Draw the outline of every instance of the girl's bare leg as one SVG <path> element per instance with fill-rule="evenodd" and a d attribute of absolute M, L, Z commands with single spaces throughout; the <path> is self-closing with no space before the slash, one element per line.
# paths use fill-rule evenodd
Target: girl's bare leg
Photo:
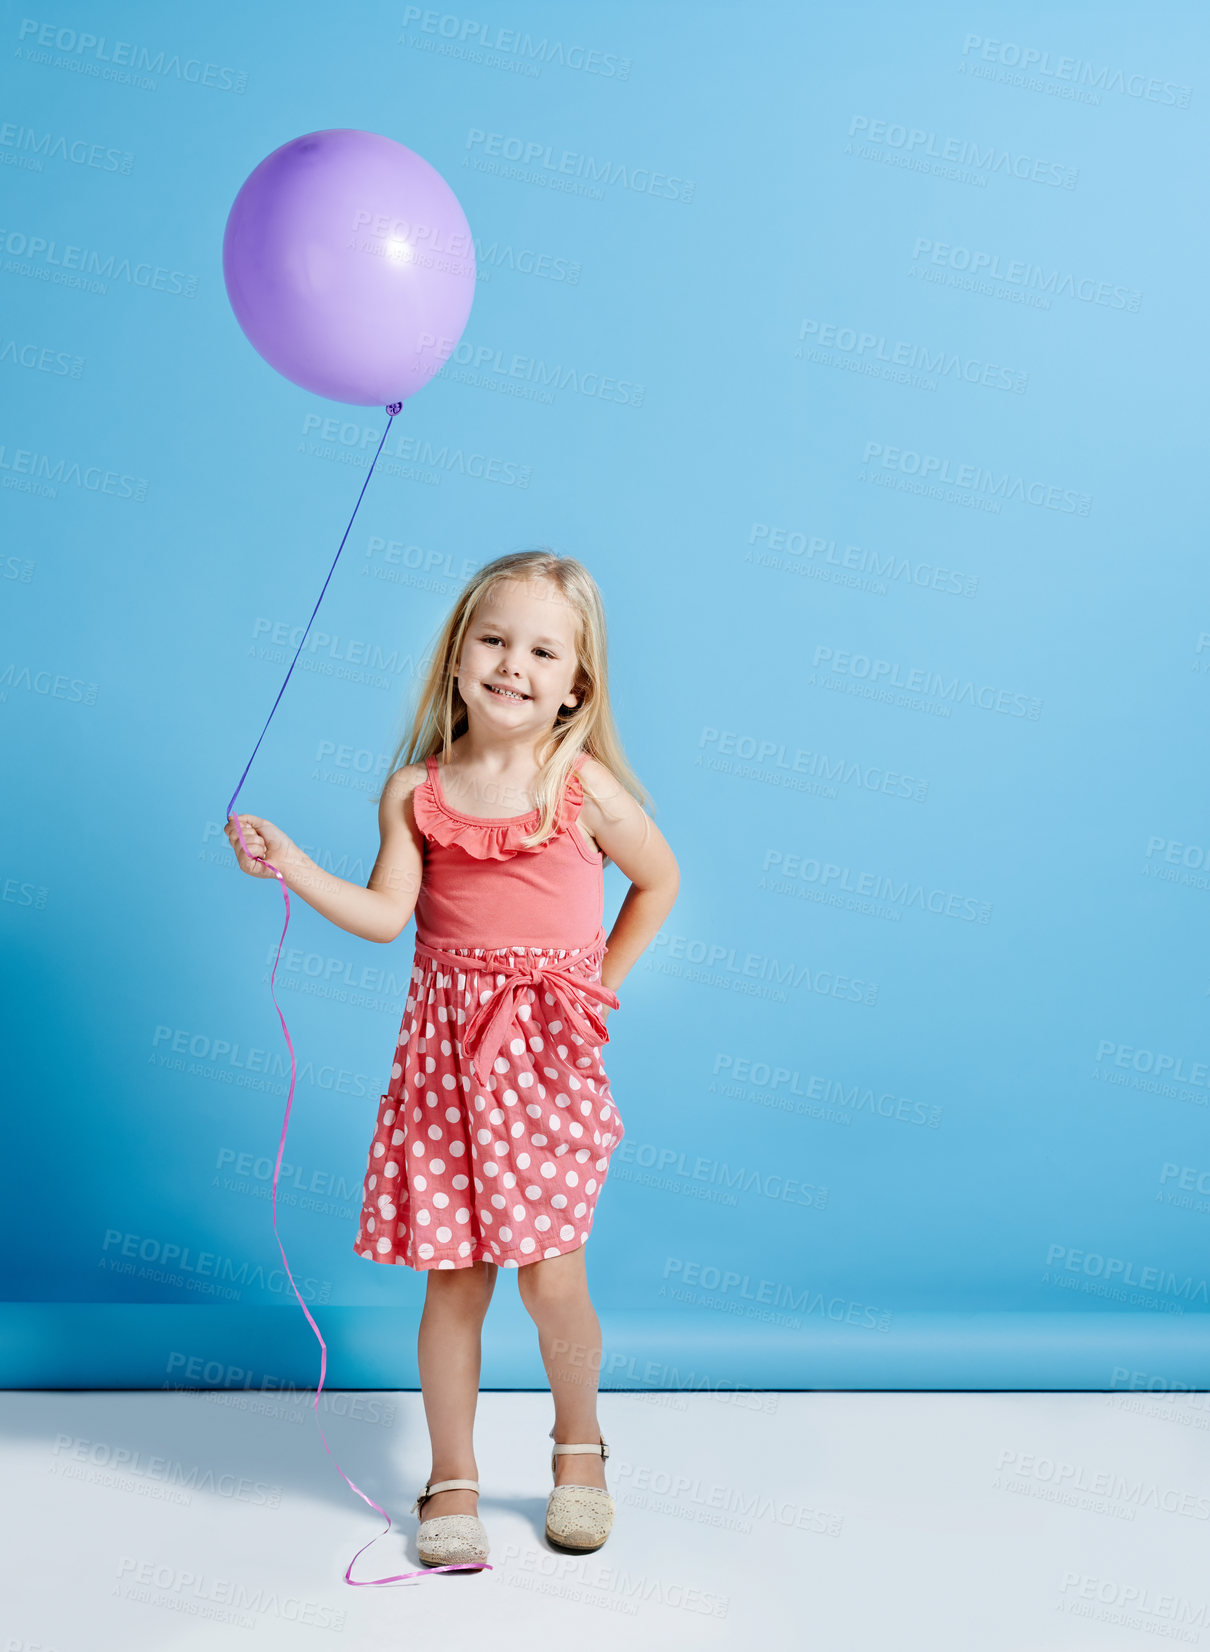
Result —
<path fill-rule="evenodd" d="M 541 1353 L 550 1384 L 555 1408 L 554 1443 L 595 1443 L 601 1436 L 596 1409 L 601 1352 L 601 1329 L 588 1293 L 584 1246 L 576 1250 L 519 1267 L 518 1286 L 523 1303 L 537 1326 Z M 605 1461 L 599 1456 L 585 1454 L 560 1454 L 555 1460 L 555 1485 L 575 1483 L 606 1488 Z"/>
<path fill-rule="evenodd" d="M 431 1482 L 452 1478 L 478 1479 L 473 1443 L 473 1431 L 481 1364 L 481 1330 L 499 1268 L 493 1263 L 479 1260 L 469 1267 L 428 1270 L 425 1304 L 418 1333 L 418 1365 L 432 1452 Z M 477 1493 L 458 1489 L 434 1494 L 422 1503 L 418 1519 L 424 1521 L 444 1514 L 477 1514 Z"/>

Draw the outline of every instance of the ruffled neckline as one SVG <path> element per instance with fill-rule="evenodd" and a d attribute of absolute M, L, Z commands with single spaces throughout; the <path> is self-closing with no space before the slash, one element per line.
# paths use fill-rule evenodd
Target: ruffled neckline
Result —
<path fill-rule="evenodd" d="M 541 813 L 537 807 L 521 816 L 487 818 L 470 816 L 457 811 L 447 802 L 441 785 L 436 757 L 425 758 L 427 776 L 413 791 L 413 807 L 417 825 L 426 838 L 444 846 L 456 845 L 472 857 L 481 860 L 504 860 L 519 852 L 537 852 L 572 825 L 579 815 L 584 795 L 579 773 L 581 754 L 569 776 L 556 815 L 552 835 L 545 843 L 526 848 L 523 841 L 535 829 Z"/>

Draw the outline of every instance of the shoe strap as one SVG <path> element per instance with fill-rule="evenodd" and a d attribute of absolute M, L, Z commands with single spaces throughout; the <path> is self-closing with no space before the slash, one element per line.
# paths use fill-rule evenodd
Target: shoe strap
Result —
<path fill-rule="evenodd" d="M 599 1453 L 604 1457 L 609 1456 L 609 1447 L 602 1439 L 598 1444 L 572 1444 L 566 1445 L 556 1444 L 553 1448 L 553 1452 L 586 1452 Z M 553 1425 L 548 1432 L 550 1439 L 554 1439 L 555 1429 Z"/>
<path fill-rule="evenodd" d="M 598 1443 L 555 1444 L 552 1449 L 551 1466 L 553 1474 L 555 1468 L 557 1455 L 561 1453 L 592 1454 L 599 1454 L 603 1459 L 609 1457 L 609 1448 L 602 1438 Z M 549 1437 L 553 1440 L 555 1431 L 554 1424 L 549 1431 Z"/>
<path fill-rule="evenodd" d="M 441 1491 L 453 1489 L 466 1489 L 478 1492 L 480 1487 L 477 1482 L 466 1479 L 450 1479 L 432 1483 L 426 1483 L 417 1497 L 412 1507 L 411 1513 L 419 1513 L 420 1505 L 430 1497 Z"/>

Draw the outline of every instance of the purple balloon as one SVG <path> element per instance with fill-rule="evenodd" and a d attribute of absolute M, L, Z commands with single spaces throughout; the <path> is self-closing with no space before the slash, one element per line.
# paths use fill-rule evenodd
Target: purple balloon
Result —
<path fill-rule="evenodd" d="M 354 129 L 331 129 L 300 136 L 267 155 L 244 182 L 229 213 L 223 241 L 223 268 L 228 297 L 241 328 L 258 353 L 287 379 L 324 397 L 358 405 L 399 403 L 424 387 L 452 354 L 466 325 L 475 292 L 474 241 L 461 205 L 443 177 L 418 154 L 389 137 Z"/>

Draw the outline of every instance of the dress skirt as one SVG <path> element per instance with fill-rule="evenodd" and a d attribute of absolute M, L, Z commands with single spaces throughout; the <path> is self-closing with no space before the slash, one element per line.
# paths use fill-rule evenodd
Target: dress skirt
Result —
<path fill-rule="evenodd" d="M 608 1037 L 600 1006 L 617 1007 L 618 998 L 599 981 L 605 939 L 602 931 L 590 945 L 567 948 L 525 947 L 485 948 L 418 941 L 388 1092 L 382 1095 L 368 1159 L 355 1252 L 366 1259 L 420 1269 L 467 1267 L 483 1259 L 511 1268 L 579 1249 L 587 1241 L 612 1151 L 625 1135 L 600 1054 Z"/>

